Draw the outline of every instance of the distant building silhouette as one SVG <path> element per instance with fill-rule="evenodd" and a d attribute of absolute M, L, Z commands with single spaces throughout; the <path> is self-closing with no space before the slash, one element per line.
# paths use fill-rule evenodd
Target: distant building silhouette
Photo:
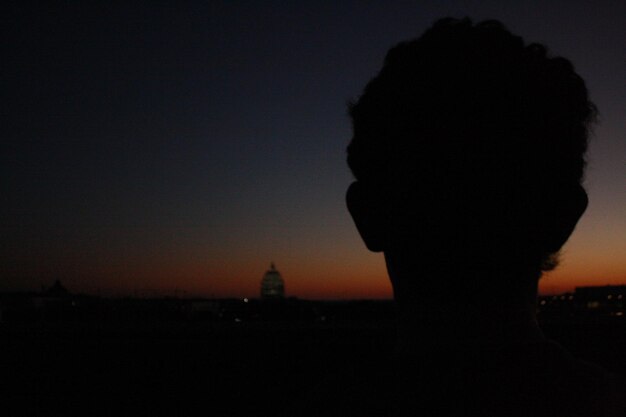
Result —
<path fill-rule="evenodd" d="M 67 289 L 61 284 L 60 280 L 56 280 L 52 286 L 43 291 L 43 294 L 49 297 L 64 297 L 70 295 Z"/>
<path fill-rule="evenodd" d="M 583 309 L 605 315 L 623 317 L 626 303 L 624 298 L 626 295 L 626 285 L 616 286 L 606 285 L 608 286 L 599 286 L 577 287 L 574 294 L 575 298 Z"/>
<path fill-rule="evenodd" d="M 261 299 L 271 299 L 284 298 L 285 293 L 284 288 L 284 281 L 281 275 L 278 270 L 277 271 L 273 262 L 272 262 L 269 270 L 265 274 L 262 280 L 261 285 Z"/>
<path fill-rule="evenodd" d="M 571 293 L 566 293 L 558 295 L 540 296 L 538 302 L 538 312 L 542 320 L 546 320 L 583 319 L 591 317 L 597 318 L 604 317 L 624 318 L 626 311 L 626 285 L 607 285 L 605 286 L 594 286 L 576 287 L 575 292 Z"/>

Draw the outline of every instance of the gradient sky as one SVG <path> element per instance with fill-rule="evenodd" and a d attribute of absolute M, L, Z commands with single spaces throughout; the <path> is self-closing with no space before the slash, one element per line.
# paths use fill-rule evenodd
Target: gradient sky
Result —
<path fill-rule="evenodd" d="M 586 186 L 590 196 L 590 207 L 565 248 L 561 267 L 541 280 L 543 293 L 567 291 L 578 285 L 626 284 L 626 3 L 622 1 L 478 1 L 326 2 L 263 1 L 173 2 L 169 6 L 113 5 L 35 6 L 16 6 L 2 12 L 2 112 L 0 155 L 0 290 L 30 290 L 60 279 L 70 290 L 113 294 L 180 291 L 206 296 L 257 296 L 262 275 L 273 260 L 285 278 L 287 294 L 305 298 L 379 298 L 391 296 L 382 255 L 369 253 L 361 242 L 344 205 L 344 193 L 352 178 L 345 163 L 345 150 L 351 134 L 345 102 L 358 96 L 367 81 L 380 69 L 386 51 L 397 42 L 420 35 L 437 17 L 497 18 L 527 41 L 545 43 L 554 54 L 569 57 L 585 80 L 600 113 L 600 123 L 591 142 Z"/>

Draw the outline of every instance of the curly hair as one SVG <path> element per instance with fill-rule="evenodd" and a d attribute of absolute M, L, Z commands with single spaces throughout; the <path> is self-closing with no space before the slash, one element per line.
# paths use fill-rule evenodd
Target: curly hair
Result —
<path fill-rule="evenodd" d="M 353 137 L 347 149 L 349 167 L 358 181 L 370 184 L 378 184 L 391 189 L 401 184 L 422 188 L 445 189 L 462 205 L 495 205 L 510 215 L 506 218 L 491 214 L 480 224 L 481 230 L 491 228 L 502 238 L 504 229 L 512 223 L 535 230 L 541 227 L 536 207 L 529 207 L 530 200 L 550 211 L 551 201 L 560 196 L 562 190 L 582 183 L 589 134 L 596 115 L 596 108 L 589 98 L 585 83 L 566 58 L 548 56 L 546 47 L 535 43 L 526 45 L 521 37 L 513 35 L 499 21 L 485 21 L 474 25 L 470 19 L 445 18 L 438 21 L 419 38 L 400 43 L 388 51 L 381 71 L 368 83 L 359 100 L 348 105 L 353 127 Z M 556 256 L 535 244 L 530 250 L 543 271 L 556 266 Z"/>

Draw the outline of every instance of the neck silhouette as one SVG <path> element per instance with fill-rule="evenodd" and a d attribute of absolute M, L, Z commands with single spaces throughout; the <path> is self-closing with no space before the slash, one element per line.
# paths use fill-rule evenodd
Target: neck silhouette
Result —
<path fill-rule="evenodd" d="M 393 285 L 398 317 L 398 354 L 407 355 L 416 352 L 454 346 L 461 348 L 499 346 L 511 343 L 533 343 L 545 340 L 536 320 L 536 299 L 537 289 L 536 280 L 522 279 L 519 269 L 474 269 L 457 265 L 451 260 L 446 264 L 430 263 L 416 255 L 403 255 L 401 251 L 386 251 L 385 256 L 388 271 Z M 513 291 L 510 282 L 523 282 L 526 287 Z M 491 286 L 485 286 L 484 282 L 490 282 Z M 476 288 L 479 282 L 480 289 Z"/>

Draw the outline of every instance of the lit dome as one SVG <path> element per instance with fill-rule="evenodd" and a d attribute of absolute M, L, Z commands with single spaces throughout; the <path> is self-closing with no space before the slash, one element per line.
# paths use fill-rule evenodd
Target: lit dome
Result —
<path fill-rule="evenodd" d="M 274 263 L 271 263 L 270 268 L 265 274 L 262 280 L 261 285 L 261 298 L 267 299 L 270 298 L 280 298 L 284 297 L 284 282 L 280 274 L 276 269 Z"/>

